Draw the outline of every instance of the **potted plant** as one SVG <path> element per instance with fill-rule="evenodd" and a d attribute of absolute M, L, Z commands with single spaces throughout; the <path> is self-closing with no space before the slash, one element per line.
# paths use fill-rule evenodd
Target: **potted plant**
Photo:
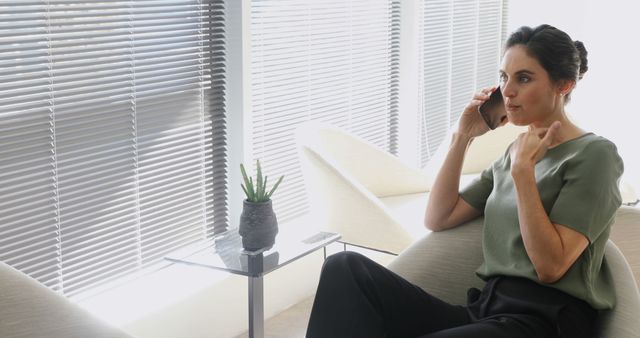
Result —
<path fill-rule="evenodd" d="M 278 232 L 277 218 L 273 210 L 271 198 L 272 195 L 282 181 L 285 176 L 281 176 L 273 186 L 269 192 L 267 189 L 267 175 L 263 178 L 261 166 L 258 159 L 256 163 L 257 170 L 255 184 L 253 178 L 247 175 L 244 165 L 240 165 L 244 183 L 241 186 L 247 198 L 243 202 L 243 208 L 240 219 L 239 232 L 242 238 L 242 243 L 245 250 L 253 251 L 270 247 L 275 243 L 275 237 Z"/>

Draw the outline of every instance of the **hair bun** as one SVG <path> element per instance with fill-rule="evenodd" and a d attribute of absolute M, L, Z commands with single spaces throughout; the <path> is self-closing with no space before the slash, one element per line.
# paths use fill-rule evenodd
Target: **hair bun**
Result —
<path fill-rule="evenodd" d="M 578 79 L 582 79 L 585 73 L 587 72 L 588 68 L 588 62 L 587 57 L 588 53 L 584 45 L 581 41 L 575 40 L 574 44 L 579 53 L 580 63 L 580 67 L 579 72 Z"/>

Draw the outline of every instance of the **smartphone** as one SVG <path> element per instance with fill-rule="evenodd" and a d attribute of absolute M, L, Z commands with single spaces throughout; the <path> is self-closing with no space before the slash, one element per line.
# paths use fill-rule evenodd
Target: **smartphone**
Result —
<path fill-rule="evenodd" d="M 507 118 L 507 113 L 505 108 L 503 99 L 500 87 L 498 85 L 497 89 L 492 92 L 488 100 L 486 101 L 478 107 L 478 111 L 484 120 L 491 130 L 493 130 L 502 125 L 506 122 Z"/>

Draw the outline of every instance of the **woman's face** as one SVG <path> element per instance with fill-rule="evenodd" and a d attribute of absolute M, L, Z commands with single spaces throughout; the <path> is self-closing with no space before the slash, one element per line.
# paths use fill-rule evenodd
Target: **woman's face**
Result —
<path fill-rule="evenodd" d="M 501 87 L 507 111 L 509 121 L 515 125 L 524 126 L 532 124 L 536 127 L 548 126 L 560 117 L 563 111 L 559 87 L 552 83 L 547 72 L 536 59 L 528 55 L 523 45 L 515 45 L 507 50 L 503 56 L 500 73 L 501 81 Z"/>

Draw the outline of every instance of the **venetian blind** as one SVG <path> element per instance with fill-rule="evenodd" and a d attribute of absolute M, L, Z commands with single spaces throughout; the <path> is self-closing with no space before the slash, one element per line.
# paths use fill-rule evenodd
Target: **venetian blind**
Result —
<path fill-rule="evenodd" d="M 397 147 L 397 107 L 400 0 L 253 0 L 251 11 L 251 61 L 252 157 L 260 160 L 266 172 L 271 173 L 274 180 L 277 176 L 285 175 L 285 180 L 274 195 L 274 207 L 281 221 L 293 218 L 307 211 L 307 204 L 294 137 L 294 130 L 299 123 L 310 120 L 327 122 L 346 129 L 393 153 Z"/>
<path fill-rule="evenodd" d="M 419 63 L 422 68 L 420 75 L 420 111 L 418 115 L 419 137 L 419 157 L 421 166 L 425 166 L 443 141 L 448 130 L 458 119 L 463 109 L 477 90 L 497 84 L 502 42 L 504 41 L 507 14 L 506 7 L 507 0 L 423 0 L 420 23 L 421 46 Z"/>
<path fill-rule="evenodd" d="M 226 225 L 226 171 L 224 159 L 224 1 L 172 0 L 98 1 L 49 0 L 45 1 L 0 1 L 0 259 L 34 277 L 46 285 L 71 296 L 110 280 L 131 274 L 160 261 L 168 251 L 224 229 Z"/>

